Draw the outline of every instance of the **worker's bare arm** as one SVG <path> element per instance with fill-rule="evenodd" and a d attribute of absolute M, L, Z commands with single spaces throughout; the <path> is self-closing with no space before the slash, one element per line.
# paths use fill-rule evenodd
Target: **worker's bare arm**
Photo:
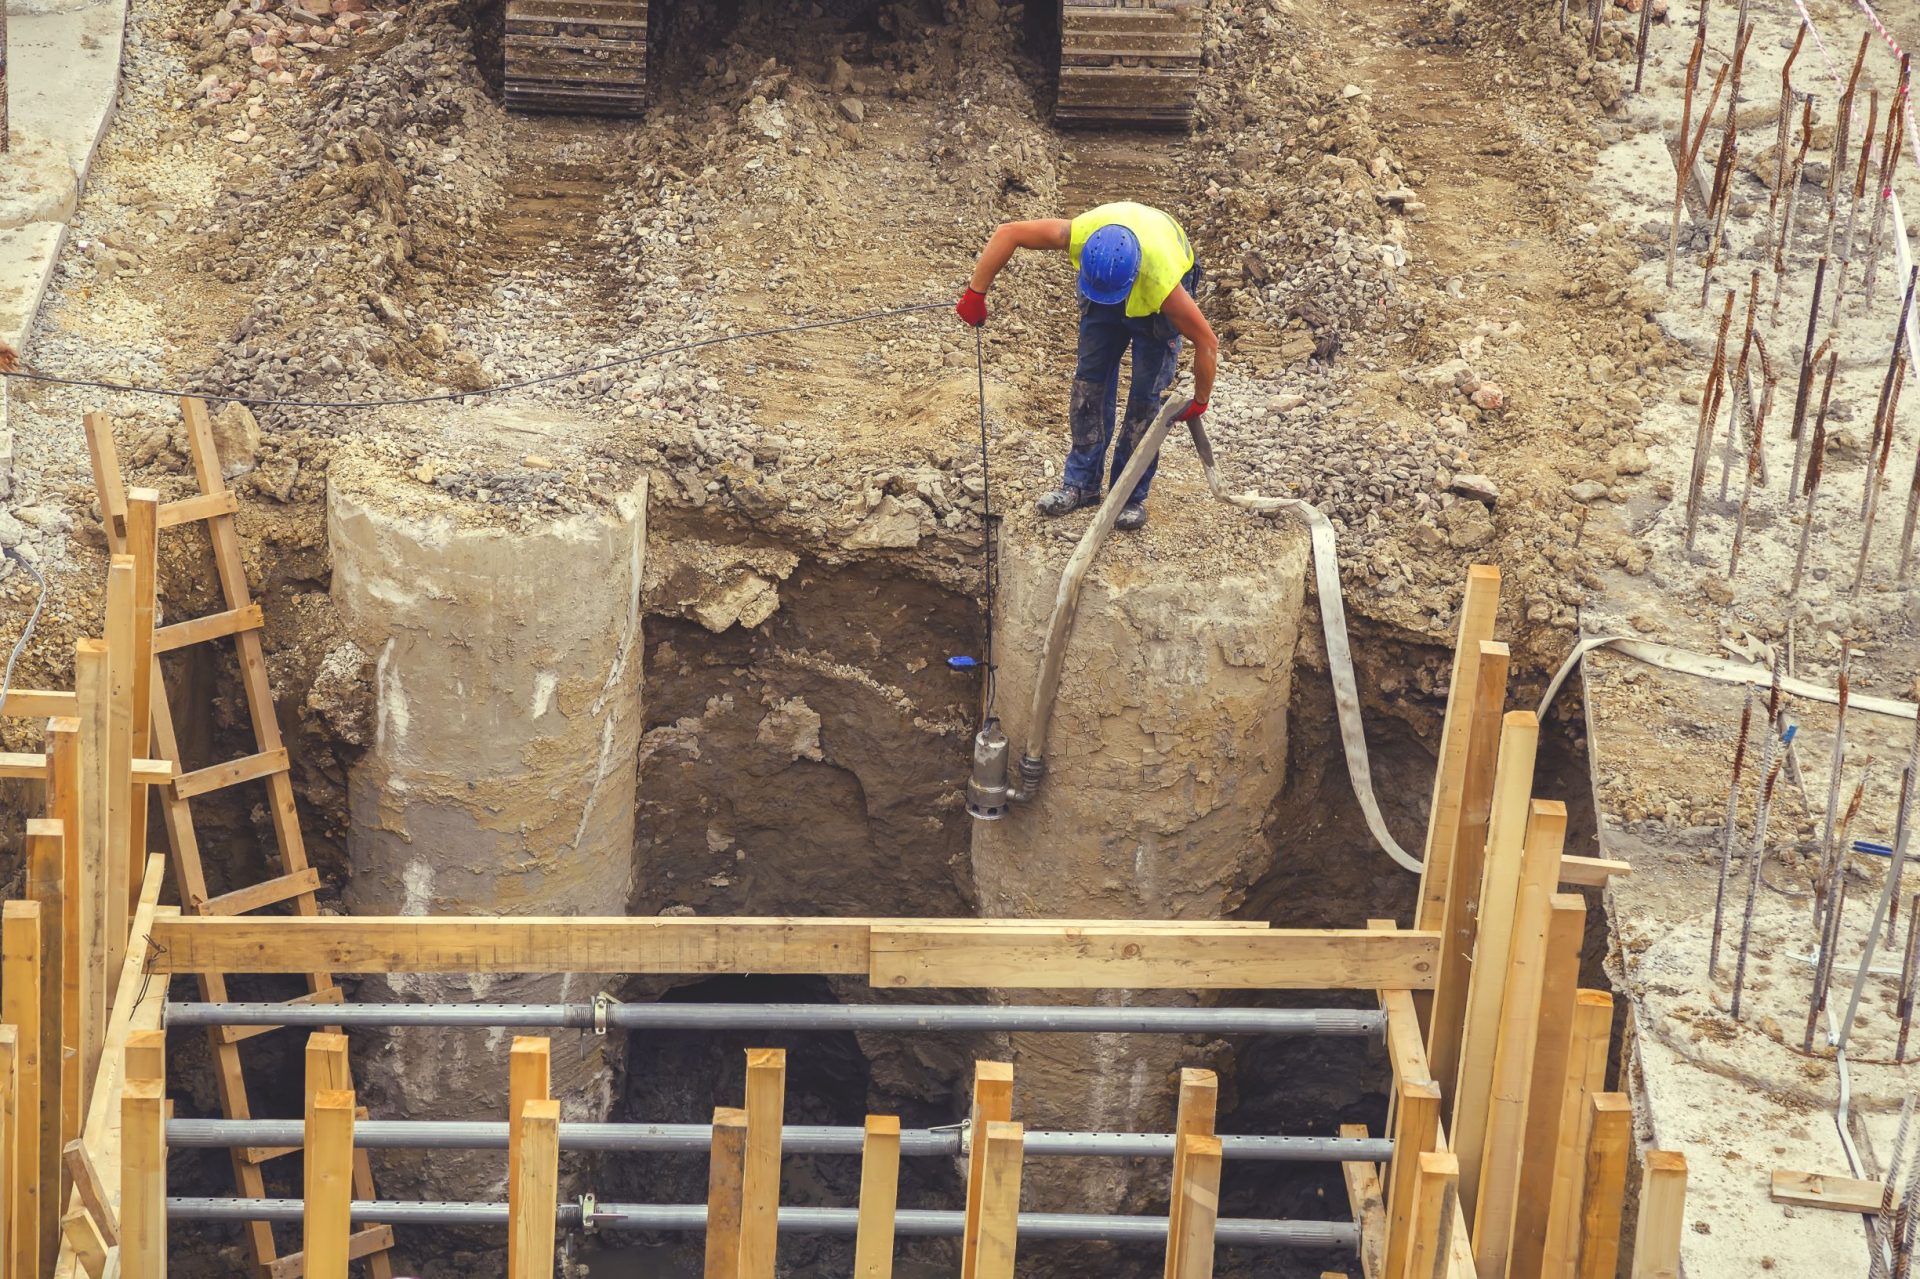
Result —
<path fill-rule="evenodd" d="M 1194 355 L 1195 402 L 1202 405 L 1209 404 L 1217 371 L 1219 343 L 1208 321 L 1184 287 L 1176 286 L 1163 303 L 1162 311 L 1179 332 L 1192 344 Z"/>
<path fill-rule="evenodd" d="M 1063 251 L 1069 247 L 1071 231 L 1069 222 L 1064 219 L 1037 219 L 1005 223 L 997 228 L 980 255 L 968 286 L 982 294 L 988 291 L 1000 270 L 1004 268 L 1017 248 Z"/>

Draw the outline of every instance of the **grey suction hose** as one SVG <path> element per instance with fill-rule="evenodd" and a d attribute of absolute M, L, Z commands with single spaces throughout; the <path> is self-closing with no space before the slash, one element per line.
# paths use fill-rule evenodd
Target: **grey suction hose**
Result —
<path fill-rule="evenodd" d="M 1224 491 L 1210 443 L 1198 418 L 1188 422 L 1210 493 L 1217 499 L 1252 513 L 1288 512 L 1301 518 L 1309 528 L 1325 646 L 1341 736 L 1353 792 L 1374 840 L 1402 868 L 1418 875 L 1425 864 L 1402 848 L 1388 829 L 1375 796 L 1343 604 L 1335 530 L 1326 516 L 1304 500 Z M 1029 799 L 1044 776 L 1050 722 L 1084 577 L 1136 484 L 1160 451 L 1171 426 L 1192 400 L 1171 398 L 1162 407 L 1110 490 L 1063 571 L 1036 681 L 1027 747 L 1019 763 L 1020 783 L 1007 791 L 1008 800 Z"/>

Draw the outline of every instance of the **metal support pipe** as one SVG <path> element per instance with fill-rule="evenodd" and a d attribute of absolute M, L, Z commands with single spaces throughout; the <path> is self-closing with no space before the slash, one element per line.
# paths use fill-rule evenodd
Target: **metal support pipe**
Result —
<path fill-rule="evenodd" d="M 534 1004 L 375 1004 L 291 1005 L 280 1003 L 168 1003 L 164 1014 L 167 1026 L 269 1025 L 359 1028 L 416 1026 L 495 1028 L 702 1030 L 1007 1031 L 1114 1033 L 1231 1034 L 1379 1037 L 1384 1034 L 1385 1015 L 1376 1010 L 1061 1006 L 630 1003 Z"/>
<path fill-rule="evenodd" d="M 1358 1250 L 1358 1229 L 1350 1222 L 1222 1218 L 1215 1227 L 1216 1242 L 1222 1246 Z M 1168 1220 L 1158 1217 L 1024 1212 L 1018 1216 L 1018 1234 L 1025 1239 L 1165 1243 Z M 597 1203 L 588 1217 L 577 1202 L 557 1206 L 557 1221 L 564 1226 L 639 1232 L 699 1232 L 706 1228 L 706 1206 Z M 509 1216 L 507 1203 L 354 1201 L 350 1211 L 355 1224 L 504 1226 Z M 169 1221 L 261 1221 L 289 1223 L 301 1221 L 304 1205 L 301 1200 L 173 1198 L 167 1204 Z M 781 1206 L 777 1223 L 783 1233 L 851 1235 L 858 1229 L 857 1208 L 804 1208 Z M 896 1213 L 896 1234 L 913 1237 L 959 1237 L 964 1231 L 965 1213 L 960 1211 L 906 1209 Z"/>
<path fill-rule="evenodd" d="M 712 1145 L 710 1124 L 581 1123 L 562 1122 L 558 1131 L 561 1150 L 631 1153 L 707 1153 Z M 362 1120 L 353 1128 L 356 1146 L 369 1149 L 507 1149 L 509 1128 L 505 1122 Z M 1220 1138 L 1225 1159 L 1278 1162 L 1386 1162 L 1392 1155 L 1391 1139 L 1296 1136 L 1228 1135 Z M 169 1147 L 220 1148 L 300 1146 L 304 1140 L 301 1120 L 169 1120 L 166 1131 Z M 1175 1139 L 1170 1133 L 1027 1132 L 1023 1149 L 1029 1156 L 1172 1158 Z M 860 1155 L 865 1131 L 859 1127 L 788 1125 L 783 1130 L 782 1150 L 791 1154 Z M 955 1157 L 965 1153 L 963 1132 L 958 1127 L 903 1131 L 900 1154 L 909 1157 Z"/>

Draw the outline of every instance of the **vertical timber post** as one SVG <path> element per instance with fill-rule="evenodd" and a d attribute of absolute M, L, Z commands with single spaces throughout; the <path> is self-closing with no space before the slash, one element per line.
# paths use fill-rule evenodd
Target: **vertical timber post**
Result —
<path fill-rule="evenodd" d="M 1447 1274 L 1458 1207 L 1459 1163 L 1452 1153 L 1429 1153 L 1419 1155 L 1416 1173 L 1416 1188 L 1411 1226 L 1411 1242 L 1405 1279 L 1428 1279 Z"/>
<path fill-rule="evenodd" d="M 154 1053 L 144 1047 L 141 1053 L 128 1059 L 121 1097 L 121 1198 L 119 1219 L 121 1274 L 124 1279 L 166 1279 L 167 1262 L 165 1103 L 163 1079 L 152 1075 Z M 137 1077 L 132 1071 L 150 1072 Z"/>
<path fill-rule="evenodd" d="M 743 1166 L 739 1266 L 739 1279 L 774 1279 L 777 1244 L 777 1219 L 780 1189 L 786 1053 L 779 1049 L 749 1049 L 747 1055 L 746 1103 L 747 1119 L 745 1160 Z"/>
<path fill-rule="evenodd" d="M 1439 929 L 1444 921 L 1466 781 L 1468 749 L 1477 686 L 1480 643 L 1492 640 L 1499 600 L 1501 574 L 1496 566 L 1472 565 L 1468 570 L 1451 673 L 1426 837 L 1423 868 L 1414 924 L 1415 929 Z"/>
<path fill-rule="evenodd" d="M 133 561 L 132 586 L 131 640 L 128 654 L 130 694 L 130 749 L 132 758 L 150 758 L 152 741 L 151 716 L 157 576 L 159 494 L 151 488 L 134 487 L 127 492 L 126 523 L 126 548 Z M 148 784 L 130 779 L 128 799 L 127 859 L 131 871 L 128 892 L 131 910 L 137 903 L 140 890 L 139 873 L 148 856 Z"/>
<path fill-rule="evenodd" d="M 743 1167 L 746 1147 L 747 1115 L 744 1109 L 722 1107 L 714 1110 L 711 1145 L 706 1239 L 703 1279 L 738 1279 Z"/>
<path fill-rule="evenodd" d="M 351 1195 L 355 1113 L 355 1094 L 350 1090 L 329 1088 L 309 1095 L 310 1117 L 306 1126 L 308 1180 L 304 1188 L 302 1279 L 348 1279 L 351 1226 Z"/>
<path fill-rule="evenodd" d="M 967 1192 L 961 1262 L 961 1279 L 976 1279 L 978 1232 L 985 1164 L 984 1136 L 990 1123 L 1011 1121 L 1013 1068 L 1010 1063 L 979 1061 L 975 1065 L 974 1084 L 969 1126 L 971 1141 L 969 1153 Z"/>
<path fill-rule="evenodd" d="M 516 1035 L 511 1042 L 509 1056 L 509 1121 L 508 1184 L 510 1188 L 519 1184 L 522 1153 L 521 1123 L 528 1102 L 550 1099 L 551 1092 L 550 1040 L 545 1037 Z M 507 1242 L 507 1266 L 510 1277 L 520 1274 L 519 1237 L 517 1231 L 510 1229 Z"/>
<path fill-rule="evenodd" d="M 1178 1271 L 1169 1279 L 1211 1279 L 1213 1273 L 1223 1148 L 1219 1139 L 1212 1135 L 1195 1134 L 1178 1138 L 1185 1149 L 1182 1183 L 1175 1190 L 1182 1203 L 1179 1219 Z"/>
<path fill-rule="evenodd" d="M 515 1177 L 510 1186 L 509 1224 L 512 1261 L 507 1279 L 551 1279 L 555 1269 L 556 1204 L 557 1200 L 559 1102 L 551 1099 L 530 1099 L 522 1106 L 510 1142 L 517 1157 Z"/>
<path fill-rule="evenodd" d="M 80 913 L 85 895 L 81 876 L 82 776 L 79 718 L 61 717 L 48 720 L 46 736 L 48 764 L 48 815 L 60 824 L 62 837 L 60 876 L 62 889 L 60 934 L 61 1110 L 61 1149 L 82 1135 L 91 1080 L 84 1072 L 86 1057 L 84 1034 L 88 972 L 82 948 Z"/>
<path fill-rule="evenodd" d="M 1217 1075 L 1211 1070 L 1182 1068 L 1175 1131 L 1175 1146 L 1170 1187 L 1168 1240 L 1163 1272 L 1167 1279 L 1173 1279 L 1182 1272 L 1181 1253 L 1184 1243 L 1181 1223 L 1185 1208 L 1184 1188 L 1188 1177 L 1187 1160 L 1190 1147 L 1187 1138 L 1215 1133 L 1218 1091 Z"/>
<path fill-rule="evenodd" d="M 1018 1216 L 1024 1153 L 1024 1127 L 1019 1123 L 991 1121 L 975 1137 L 975 1152 L 984 1154 L 979 1217 L 968 1220 L 972 1246 L 965 1251 L 975 1259 L 977 1279 L 1014 1279 L 1017 1245 Z"/>
<path fill-rule="evenodd" d="M 79 831 L 79 861 L 77 883 L 80 961 L 84 969 L 81 987 L 82 1004 L 78 1043 L 81 1048 L 80 1073 L 89 1091 L 98 1076 L 106 1022 L 108 870 L 106 856 L 107 743 L 110 697 L 107 647 L 104 641 L 81 639 L 75 643 L 76 690 L 79 714 Z"/>
<path fill-rule="evenodd" d="M 137 878 L 144 867 L 144 859 L 130 860 L 134 673 L 131 665 L 134 646 L 134 560 L 130 555 L 113 555 L 110 560 L 107 595 L 108 694 L 109 698 L 105 797 L 106 817 L 106 888 L 107 972 L 116 974 L 121 967 L 128 938 L 132 903 L 138 896 Z"/>
<path fill-rule="evenodd" d="M 1585 900 L 1577 893 L 1556 893 L 1552 896 L 1544 977 L 1538 1012 L 1538 1028 L 1527 1110 L 1520 1193 L 1511 1263 L 1516 1274 L 1541 1274 L 1548 1229 L 1567 1071 L 1573 1036 L 1580 957 L 1586 922 Z"/>
<path fill-rule="evenodd" d="M 1684 1226 L 1685 1198 L 1688 1170 L 1686 1158 L 1679 1152 L 1656 1150 L 1645 1155 L 1632 1274 L 1632 1279 L 1678 1279 L 1680 1272 L 1680 1252 Z"/>
<path fill-rule="evenodd" d="M 64 1145 L 65 1032 L 62 961 L 63 891 L 61 881 L 65 845 L 60 822 L 31 818 L 27 821 L 28 894 L 39 908 L 39 1083 L 40 1089 L 37 1179 L 42 1186 L 39 1229 L 43 1253 L 57 1252 L 58 1218 L 66 1196 L 60 1152 Z"/>
<path fill-rule="evenodd" d="M 854 1279 L 892 1279 L 900 1154 L 900 1119 L 896 1116 L 868 1116 L 865 1122 L 857 1230 L 854 1258 Z"/>
<path fill-rule="evenodd" d="M 1631 1103 L 1624 1093 L 1602 1093 L 1592 1096 L 1584 1161 L 1585 1173 L 1577 1279 L 1613 1279 L 1617 1273 L 1621 1225 L 1631 1134 Z"/>
<path fill-rule="evenodd" d="M 0 1020 L 16 1028 L 15 1123 L 9 1132 L 13 1162 L 9 1209 L 14 1226 L 6 1268 L 10 1275 L 36 1276 L 40 1273 L 41 1213 L 42 1185 L 40 1149 L 42 1109 L 43 1031 L 40 1003 L 42 989 L 40 907 L 36 901 L 7 901 L 0 908 Z"/>
<path fill-rule="evenodd" d="M 1585 1157 L 1591 1124 L 1593 1096 L 1604 1091 L 1606 1065 L 1610 1049 L 1613 1000 L 1609 992 L 1584 988 L 1576 992 L 1571 1035 L 1562 1090 L 1552 1170 L 1551 1197 L 1541 1273 L 1550 1277 L 1571 1274 L 1578 1257 L 1581 1210 L 1585 1181 Z"/>

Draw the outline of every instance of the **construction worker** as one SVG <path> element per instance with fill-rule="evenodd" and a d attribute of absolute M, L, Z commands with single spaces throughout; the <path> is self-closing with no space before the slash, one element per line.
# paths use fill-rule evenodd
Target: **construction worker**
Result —
<path fill-rule="evenodd" d="M 1136 202 L 1102 204 L 1076 218 L 1015 221 L 1001 225 L 988 240 L 956 309 L 963 322 L 976 327 L 986 323 L 986 294 L 1017 248 L 1066 251 L 1076 269 L 1081 300 L 1078 357 L 1070 401 L 1071 446 L 1060 487 L 1043 495 L 1036 506 L 1043 515 L 1058 516 L 1101 501 L 1103 464 L 1112 442 L 1111 479 L 1116 481 L 1163 402 L 1175 375 L 1183 335 L 1194 345 L 1194 400 L 1179 420 L 1195 419 L 1205 412 L 1217 372 L 1218 340 L 1193 298 L 1200 274 L 1187 236 L 1173 216 Z M 1158 463 L 1156 457 L 1138 481 L 1116 520 L 1116 528 L 1135 531 L 1146 523 L 1145 500 Z M 1114 441 L 1119 366 L 1130 345 L 1133 355 L 1131 382 L 1119 439 Z"/>

